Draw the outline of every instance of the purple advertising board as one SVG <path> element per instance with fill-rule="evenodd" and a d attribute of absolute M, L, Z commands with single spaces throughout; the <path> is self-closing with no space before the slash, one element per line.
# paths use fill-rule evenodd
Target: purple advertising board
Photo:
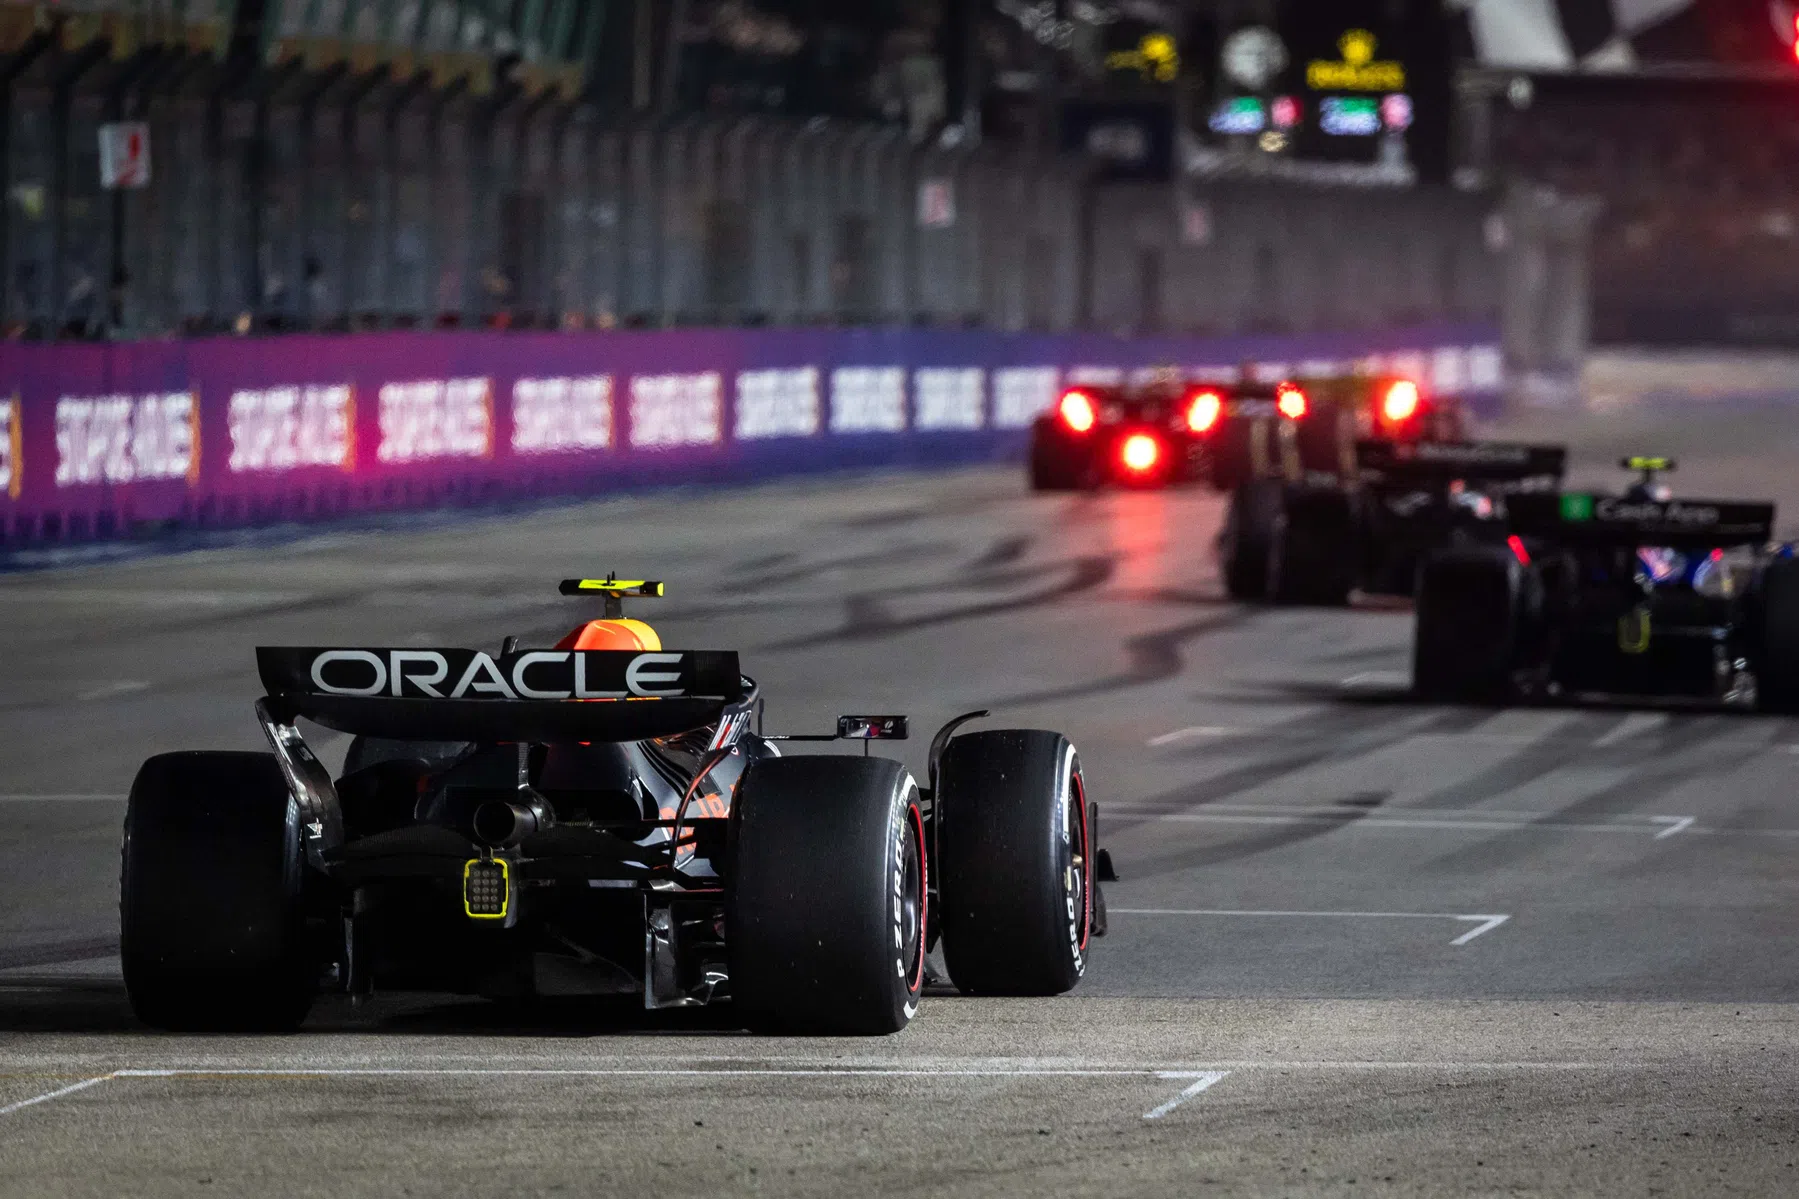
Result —
<path fill-rule="evenodd" d="M 329 518 L 355 512 L 485 503 L 668 485 L 718 484 L 861 466 L 926 467 L 1021 458 L 1030 423 L 1070 381 L 1099 381 L 1170 365 L 1197 377 L 1232 377 L 1247 362 L 1263 375 L 1336 373 L 1360 367 L 1409 375 L 1481 407 L 1496 401 L 1501 381 L 1496 332 L 1486 327 L 1442 326 L 1380 333 L 1224 339 L 1150 338 L 897 330 L 700 330 L 588 333 L 394 333 L 95 344 L 0 345 L 0 546 L 108 538 L 159 528 L 222 527 Z"/>

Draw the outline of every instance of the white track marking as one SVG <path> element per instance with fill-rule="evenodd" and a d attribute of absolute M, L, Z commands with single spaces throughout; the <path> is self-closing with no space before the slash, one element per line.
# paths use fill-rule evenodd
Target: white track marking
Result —
<path fill-rule="evenodd" d="M 1347 688 L 1400 687 L 1409 687 L 1412 682 L 1410 672 L 1396 671 L 1365 671 L 1341 679 L 1339 685 Z"/>
<path fill-rule="evenodd" d="M 1475 915 L 1457 917 L 1464 922 L 1479 922 L 1476 927 L 1449 942 L 1453 946 L 1462 946 L 1507 922 L 1511 917 L 1507 914 L 1485 916 Z"/>
<path fill-rule="evenodd" d="M 8 1115 L 28 1107 L 50 1101 L 94 1086 L 107 1081 L 117 1075 L 109 1074 L 83 1080 L 30 1098 L 0 1107 L 0 1116 Z"/>
<path fill-rule="evenodd" d="M 1198 1075 L 1191 1084 L 1181 1091 L 1177 1096 L 1146 1113 L 1143 1118 L 1147 1120 L 1160 1119 L 1230 1075 L 1228 1071 L 1210 1071 Z M 1164 1079 L 1180 1079 L 1192 1077 L 1186 1074 L 1171 1072 L 1163 1072 L 1158 1075 Z"/>
<path fill-rule="evenodd" d="M 1668 715 L 1664 713 L 1636 713 L 1627 716 L 1618 726 L 1593 741 L 1592 745 L 1598 749 L 1616 746 L 1634 737 L 1659 729 L 1668 723 Z"/>
<path fill-rule="evenodd" d="M 1118 915 L 1215 917 L 1310 918 L 1449 920 L 1478 925 L 1449 942 L 1454 946 L 1461 946 L 1507 922 L 1510 914 L 1472 914 L 1360 911 L 1215 909 L 1133 909 L 1111 908 L 1110 913 Z"/>
<path fill-rule="evenodd" d="M 86 702 L 119 697 L 144 691 L 150 687 L 150 683 L 140 680 L 122 680 L 86 689 L 77 693 L 74 698 L 79 702 Z"/>
<path fill-rule="evenodd" d="M 931 1077 L 962 1078 L 1169 1077 L 1167 1071 L 1147 1068 L 964 1067 L 760 1067 L 685 1067 L 497 1068 L 469 1067 L 220 1068 L 122 1069 L 107 1077 L 128 1078 L 235 1078 L 430 1077 L 564 1077 L 587 1078 L 636 1077 Z M 1193 1077 L 1192 1072 L 1174 1076 Z"/>
<path fill-rule="evenodd" d="M 1390 816 L 1373 809 L 1333 808 L 1306 811 L 1273 811 L 1266 814 L 1243 811 L 1198 811 L 1150 815 L 1150 820 L 1175 823 L 1294 824 L 1321 823 L 1337 825 L 1347 829 L 1386 829 L 1502 832 L 1517 831 L 1623 833 L 1665 835 L 1664 823 L 1647 823 L 1654 818 L 1644 817 L 1640 823 L 1587 823 L 1518 819 L 1479 819 L 1444 817 Z M 1123 804 L 1108 805 L 1109 811 L 1142 811 Z M 1686 831 L 1691 825 L 1679 825 L 1677 831 Z"/>
<path fill-rule="evenodd" d="M 1689 829 L 1695 823 L 1695 816 L 1658 816 L 1648 818 L 1666 826 L 1662 830 L 1656 833 L 1654 839 L 1665 839 Z"/>
<path fill-rule="evenodd" d="M 756 1077 L 1099 1077 L 1103 1078 L 1196 1077 L 1207 1072 L 1269 1069 L 1284 1070 L 1443 1070 L 1494 1071 L 1551 1070 L 1567 1071 L 1641 1069 L 1656 1063 L 1627 1060 L 1438 1060 L 1238 1059 L 1154 1064 L 1091 1063 L 1035 1064 L 1028 1059 L 993 1059 L 989 1066 L 950 1060 L 903 1065 L 894 1059 L 873 1059 L 866 1064 L 765 1066 L 766 1058 L 708 1057 L 709 1065 L 673 1066 L 511 1067 L 483 1066 L 459 1067 L 316 1067 L 298 1063 L 289 1066 L 121 1068 L 106 1078 L 204 1078 L 461 1077 Z"/>
<path fill-rule="evenodd" d="M 1176 730 L 1147 739 L 1146 745 L 1153 748 L 1166 746 L 1188 740 L 1234 736 L 1241 731 L 1234 728 L 1219 726 L 1193 726 Z"/>

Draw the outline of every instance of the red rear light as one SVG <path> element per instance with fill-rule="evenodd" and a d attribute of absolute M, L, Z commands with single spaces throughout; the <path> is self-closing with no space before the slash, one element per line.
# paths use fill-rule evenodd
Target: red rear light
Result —
<path fill-rule="evenodd" d="M 1188 429 L 1195 433 L 1203 433 L 1209 431 L 1217 422 L 1222 412 L 1222 398 L 1217 392 L 1204 391 L 1193 396 L 1188 407 L 1186 421 Z"/>
<path fill-rule="evenodd" d="M 1510 535 L 1507 540 L 1508 545 L 1520 565 L 1527 567 L 1531 565 L 1531 557 L 1522 539 L 1517 535 Z"/>
<path fill-rule="evenodd" d="M 1161 449 L 1156 439 L 1145 434 L 1132 434 L 1122 443 L 1121 458 L 1123 465 L 1132 472 L 1141 474 L 1153 469 L 1159 460 L 1161 453 Z"/>
<path fill-rule="evenodd" d="M 1093 428 L 1097 419 L 1095 407 L 1090 397 L 1079 391 L 1070 391 L 1063 396 L 1060 402 L 1059 411 L 1061 418 L 1068 428 L 1077 433 L 1085 433 Z"/>
<path fill-rule="evenodd" d="M 1277 390 L 1277 408 L 1283 416 L 1292 420 L 1299 420 L 1306 416 L 1309 406 L 1307 397 L 1301 389 L 1291 384 L 1284 384 Z"/>
<path fill-rule="evenodd" d="M 1386 420 L 1391 423 L 1399 423 L 1409 420 L 1418 412 L 1420 405 L 1420 392 L 1416 384 L 1408 380 L 1400 380 L 1393 383 L 1386 392 L 1382 405 L 1382 411 Z"/>

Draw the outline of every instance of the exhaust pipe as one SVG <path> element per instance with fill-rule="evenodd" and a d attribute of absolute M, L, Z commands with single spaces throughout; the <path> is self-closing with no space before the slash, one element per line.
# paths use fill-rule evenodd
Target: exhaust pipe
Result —
<path fill-rule="evenodd" d="M 538 831 L 540 826 L 538 815 L 532 809 L 519 805 L 494 801 L 483 804 L 476 809 L 473 818 L 473 830 L 477 839 L 491 848 L 507 848 L 515 846 Z"/>

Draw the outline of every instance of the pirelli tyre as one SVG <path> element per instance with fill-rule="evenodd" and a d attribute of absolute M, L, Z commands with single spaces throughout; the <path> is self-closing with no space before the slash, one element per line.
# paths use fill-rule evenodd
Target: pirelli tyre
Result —
<path fill-rule="evenodd" d="M 1353 497 L 1344 490 L 1323 488 L 1291 488 L 1285 493 L 1270 545 L 1268 564 L 1268 597 L 1273 603 L 1287 605 L 1346 606 L 1356 580 L 1357 532 Z"/>
<path fill-rule="evenodd" d="M 1242 602 L 1257 602 L 1268 598 L 1270 560 L 1282 515 L 1284 486 L 1278 479 L 1246 481 L 1233 490 L 1218 543 L 1220 569 L 1227 593 L 1232 599 Z"/>
<path fill-rule="evenodd" d="M 837 756 L 758 759 L 749 766 L 737 792 L 729 828 L 726 924 L 731 995 L 747 1026 L 776 1032 L 879 1035 L 903 1030 L 917 1010 L 924 978 L 928 867 L 918 786 L 902 765 L 887 759 Z"/>
<path fill-rule="evenodd" d="M 1525 570 L 1508 548 L 1470 547 L 1438 552 L 1428 558 L 1421 569 L 1416 600 L 1413 666 L 1414 691 L 1422 698 L 1448 702 L 1504 704 L 1514 698 L 1524 626 Z"/>
<path fill-rule="evenodd" d="M 285 1031 L 299 1026 L 314 1001 L 319 970 L 308 945 L 303 908 L 303 871 L 298 810 L 273 755 L 230 752 L 192 752 L 161 755 L 144 762 L 130 792 L 123 836 L 120 914 L 123 977 L 131 1006 L 141 1021 L 159 1028 L 192 1031 Z"/>
<path fill-rule="evenodd" d="M 999 730 L 963 734 L 950 742 L 941 762 L 935 799 L 940 835 L 941 943 L 950 979 L 963 993 L 1052 996 L 1072 989 L 1083 976 L 1094 928 L 1096 859 L 1078 755 L 1064 736 L 1042 730 Z"/>
<path fill-rule="evenodd" d="M 1086 485 L 1089 468 L 1090 450 L 1078 450 L 1065 440 L 1038 430 L 1033 437 L 1029 466 L 1030 485 L 1034 491 L 1076 491 Z"/>
<path fill-rule="evenodd" d="M 1757 703 L 1764 711 L 1792 714 L 1799 713 L 1799 559 L 1777 559 L 1766 567 L 1750 597 Z"/>

